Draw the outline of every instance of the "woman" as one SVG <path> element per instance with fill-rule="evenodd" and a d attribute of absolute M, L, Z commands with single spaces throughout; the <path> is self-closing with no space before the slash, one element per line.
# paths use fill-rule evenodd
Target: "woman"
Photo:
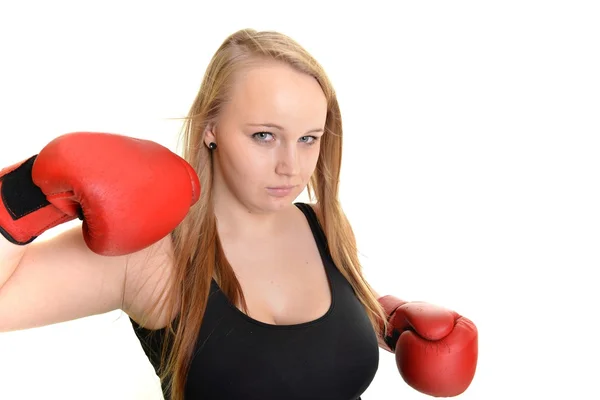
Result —
<path fill-rule="evenodd" d="M 358 399 L 370 384 L 378 367 L 378 346 L 396 353 L 400 374 L 413 388 L 435 396 L 454 396 L 465 390 L 473 378 L 477 357 L 477 331 L 472 323 L 455 313 L 422 303 L 407 303 L 392 296 L 380 297 L 365 280 L 359 263 L 354 235 L 337 199 L 342 145 L 341 115 L 334 90 L 321 66 L 296 42 L 280 33 L 242 30 L 228 37 L 214 55 L 185 123 L 182 159 L 155 143 L 119 135 L 79 132 L 58 137 L 37 155 L 0 172 L 3 205 L 0 209 L 0 230 L 6 239 L 0 243 L 0 331 L 24 329 L 121 309 L 128 314 L 148 356 L 162 380 L 166 399 Z M 45 230 L 79 217 L 84 223 L 47 241 L 34 241 Z M 316 204 L 292 203 L 307 186 Z M 447 356 L 422 350 L 431 345 L 451 350 Z"/>

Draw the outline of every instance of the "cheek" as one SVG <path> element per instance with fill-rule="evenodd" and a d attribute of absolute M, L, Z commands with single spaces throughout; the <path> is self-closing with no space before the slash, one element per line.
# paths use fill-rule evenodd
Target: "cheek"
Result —
<path fill-rule="evenodd" d="M 272 160 L 268 155 L 260 152 L 254 151 L 250 148 L 241 146 L 235 151 L 228 151 L 227 163 L 224 167 L 224 169 L 228 169 L 228 175 L 234 174 L 239 181 L 238 184 L 244 186 L 261 180 L 272 165 Z"/>
<path fill-rule="evenodd" d="M 302 168 L 302 174 L 308 179 L 313 173 L 316 167 L 320 153 L 320 149 L 317 147 L 310 150 L 306 156 Z"/>

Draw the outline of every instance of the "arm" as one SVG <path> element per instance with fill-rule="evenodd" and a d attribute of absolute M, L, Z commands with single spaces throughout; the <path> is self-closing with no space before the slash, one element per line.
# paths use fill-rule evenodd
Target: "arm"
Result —
<path fill-rule="evenodd" d="M 13 244 L 1 237 L 0 238 L 0 258 L 2 261 L 0 268 L 0 288 L 11 277 L 24 254 L 26 247 Z"/>
<path fill-rule="evenodd" d="M 126 312 L 136 314 L 147 308 L 155 299 L 154 295 L 160 292 L 160 284 L 165 282 L 163 272 L 170 269 L 167 261 L 168 237 L 143 250 L 128 255 L 109 257 L 96 254 L 87 247 L 83 238 L 81 226 L 77 226 L 63 232 L 51 239 L 38 241 L 23 248 L 21 260 L 17 263 L 11 276 L 0 288 L 0 332 L 26 329 L 48 325 L 122 309 Z"/>
<path fill-rule="evenodd" d="M 91 252 L 84 243 L 80 227 L 76 227 L 62 233 L 51 239 L 38 241 L 23 248 L 19 262 L 13 265 L 3 263 L 2 270 L 13 270 L 11 276 L 0 288 L 0 332 L 27 329 L 62 322 L 87 316 L 111 311 L 121 307 L 124 293 L 126 257 L 104 257 Z"/>
<path fill-rule="evenodd" d="M 165 274 L 156 273 L 160 269 L 168 275 L 170 259 L 170 233 L 183 220 L 189 209 L 199 198 L 199 179 L 191 166 L 167 149 L 153 142 L 112 134 L 78 132 L 58 137 L 47 145 L 39 154 L 0 172 L 0 271 L 0 331 L 23 329 L 55 323 L 124 308 L 134 314 L 146 309 L 158 288 L 144 289 L 147 284 L 166 284 Z M 83 224 L 47 241 L 35 240 L 47 230 L 77 218 L 83 219 Z"/>

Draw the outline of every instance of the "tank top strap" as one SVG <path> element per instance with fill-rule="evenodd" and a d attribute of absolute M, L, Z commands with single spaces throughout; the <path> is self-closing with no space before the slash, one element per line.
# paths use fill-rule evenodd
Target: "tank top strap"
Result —
<path fill-rule="evenodd" d="M 332 260 L 329 253 L 328 243 L 323 229 L 313 208 L 310 204 L 300 202 L 294 203 L 304 214 L 308 222 L 320 252 L 321 252 L 322 257 L 328 260 Z"/>

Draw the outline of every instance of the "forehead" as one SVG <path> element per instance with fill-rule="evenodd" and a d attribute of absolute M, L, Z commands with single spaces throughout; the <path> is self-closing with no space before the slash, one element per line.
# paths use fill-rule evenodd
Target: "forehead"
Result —
<path fill-rule="evenodd" d="M 324 126 L 327 110 L 327 103 L 325 95 L 316 79 L 306 74 L 300 72 L 285 64 L 276 62 L 261 62 L 245 68 L 236 75 L 231 91 L 229 102 L 227 107 L 229 116 L 255 123 L 269 122 L 292 126 L 301 125 L 318 125 L 308 127 L 308 130 Z"/>

